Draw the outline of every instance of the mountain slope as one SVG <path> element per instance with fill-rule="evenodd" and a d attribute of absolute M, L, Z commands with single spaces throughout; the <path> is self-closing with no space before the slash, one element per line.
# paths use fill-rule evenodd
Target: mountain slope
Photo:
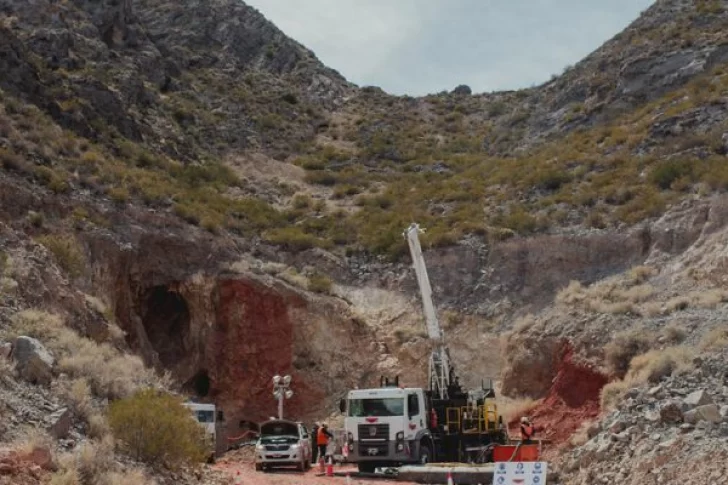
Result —
<path fill-rule="evenodd" d="M 141 355 L 147 364 L 170 370 L 180 389 L 192 395 L 204 388 L 235 424 L 267 417 L 270 372 L 292 372 L 299 388 L 288 409 L 304 418 L 322 417 L 346 388 L 371 384 L 378 375 L 403 372 L 416 384 L 425 379 L 421 363 L 428 350 L 402 231 L 413 220 L 428 228 L 423 239 L 436 299 L 465 383 L 498 374 L 501 363 L 496 351 L 476 360 L 522 315 L 535 312 L 507 339 L 505 357 L 504 391 L 546 396 L 561 362 L 554 358 L 564 342 L 591 365 L 606 365 L 606 348 L 618 332 L 646 322 L 654 331 L 653 350 L 664 350 L 660 332 L 673 318 L 684 317 L 688 343 L 697 344 L 722 315 L 724 298 L 715 291 L 723 263 L 717 245 L 710 248 L 711 272 L 688 274 L 661 267 L 680 264 L 726 224 L 720 200 L 728 185 L 728 56 L 725 1 L 659 0 L 623 33 L 551 82 L 523 91 L 469 95 L 464 89 L 417 98 L 391 96 L 374 87 L 355 87 L 246 5 L 235 0 L 169 2 L 164 0 L 44 1 L 0 0 L 0 271 L 0 327 L 24 309 L 39 308 L 59 314 L 87 337 L 114 320 L 127 333 L 124 344 Z M 647 262 L 652 267 L 637 283 L 628 270 Z M 92 313 L 87 295 L 102 299 L 107 311 Z M 675 280 L 686 287 L 685 295 L 671 294 Z M 707 303 L 690 291 L 711 293 Z M 523 374 L 534 378 L 513 384 Z"/>

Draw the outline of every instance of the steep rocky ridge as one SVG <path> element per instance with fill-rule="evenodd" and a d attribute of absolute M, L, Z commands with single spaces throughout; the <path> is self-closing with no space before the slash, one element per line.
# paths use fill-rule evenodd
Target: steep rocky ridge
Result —
<path fill-rule="evenodd" d="M 304 419 L 321 418 L 346 388 L 375 384 L 381 374 L 402 373 L 408 383 L 424 385 L 428 351 L 415 283 L 400 232 L 413 220 L 423 223 L 427 264 L 455 361 L 468 386 L 504 371 L 502 387 L 508 395 L 544 398 L 570 420 L 563 398 L 573 376 L 596 375 L 617 379 L 605 349 L 622 331 L 644 327 L 655 336 L 650 349 L 668 348 L 663 332 L 677 325 L 691 346 L 722 322 L 725 213 L 725 142 L 728 87 L 724 25 L 727 3 L 660 0 L 627 30 L 573 68 L 543 86 L 519 92 L 468 95 L 464 89 L 420 98 L 394 97 L 375 89 L 353 86 L 243 3 L 228 1 L 170 3 L 162 0 L 33 2 L 0 0 L 0 192 L 1 254 L 13 261 L 0 286 L 0 326 L 26 307 L 57 312 L 83 334 L 103 340 L 112 319 L 126 332 L 126 344 L 152 365 L 170 370 L 181 390 L 221 405 L 234 435 L 240 422 L 265 418 L 274 408 L 268 381 L 273 373 L 293 373 L 296 393 L 286 409 Z M 597 417 L 600 405 L 590 395 L 588 412 L 574 411 L 580 419 Z M 111 310 L 105 315 L 94 309 L 86 295 L 96 295 Z M 495 350 L 515 321 L 516 330 L 504 340 L 503 362 Z M 54 238 L 68 242 L 72 252 L 53 244 Z M 552 419 L 542 405 L 536 416 Z"/>

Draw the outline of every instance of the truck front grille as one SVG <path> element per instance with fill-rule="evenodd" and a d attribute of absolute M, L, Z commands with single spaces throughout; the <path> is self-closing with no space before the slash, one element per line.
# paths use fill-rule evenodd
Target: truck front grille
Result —
<path fill-rule="evenodd" d="M 290 445 L 284 444 L 286 445 L 265 445 L 265 449 L 266 451 L 277 452 L 287 451 L 290 449 Z"/>
<path fill-rule="evenodd" d="M 360 441 L 389 441 L 389 424 L 358 424 L 358 436 Z"/>

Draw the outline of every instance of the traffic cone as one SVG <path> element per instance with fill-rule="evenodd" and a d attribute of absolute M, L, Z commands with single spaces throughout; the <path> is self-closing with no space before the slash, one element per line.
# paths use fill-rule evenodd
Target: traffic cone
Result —
<path fill-rule="evenodd" d="M 346 475 L 346 485 L 351 485 L 351 481 L 349 472 L 347 472 Z"/>
<path fill-rule="evenodd" d="M 333 460 L 334 459 L 330 458 L 327 463 L 326 470 L 326 476 L 331 477 L 333 477 L 334 476 L 333 471 Z"/>
<path fill-rule="evenodd" d="M 326 473 L 325 472 L 325 465 L 324 458 L 325 457 L 321 456 L 319 458 L 319 472 L 322 474 Z"/>
<path fill-rule="evenodd" d="M 454 484 L 451 472 L 452 471 L 448 470 L 447 479 L 447 485 L 454 485 Z"/>

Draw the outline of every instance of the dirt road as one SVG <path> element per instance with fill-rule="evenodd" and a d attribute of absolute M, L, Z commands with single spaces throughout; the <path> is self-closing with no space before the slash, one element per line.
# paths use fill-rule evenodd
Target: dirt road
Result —
<path fill-rule="evenodd" d="M 347 479 L 342 476 L 329 477 L 321 476 L 317 467 L 304 473 L 293 470 L 282 469 L 265 473 L 255 471 L 250 453 L 240 452 L 231 452 L 217 462 L 214 468 L 230 477 L 229 485 L 347 485 Z M 407 482 L 398 482 L 378 480 L 351 478 L 350 485 L 365 485 L 369 484 L 384 485 L 388 484 L 407 485 L 414 485 Z M 348 465 L 337 465 L 333 468 L 336 473 L 356 472 L 356 467 Z"/>

